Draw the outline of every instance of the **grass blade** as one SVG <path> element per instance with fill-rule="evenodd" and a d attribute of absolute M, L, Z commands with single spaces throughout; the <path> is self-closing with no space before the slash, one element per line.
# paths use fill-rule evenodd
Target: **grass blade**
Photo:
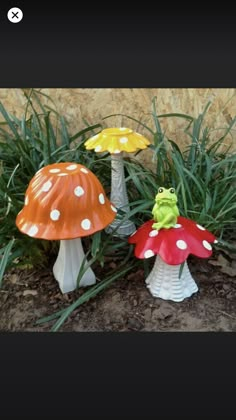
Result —
<path fill-rule="evenodd" d="M 9 241 L 5 249 L 5 251 L 1 260 L 0 265 L 0 287 L 1 287 L 4 274 L 9 260 L 9 256 L 13 246 L 15 240 L 13 237 L 13 239 Z"/>

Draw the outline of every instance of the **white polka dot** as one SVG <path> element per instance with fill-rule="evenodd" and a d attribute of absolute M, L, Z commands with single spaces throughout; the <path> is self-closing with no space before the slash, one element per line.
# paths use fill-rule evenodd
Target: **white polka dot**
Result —
<path fill-rule="evenodd" d="M 121 131 L 125 131 L 126 129 L 126 127 L 120 127 L 119 130 Z"/>
<path fill-rule="evenodd" d="M 155 255 L 153 251 L 149 249 L 150 250 L 145 251 L 144 256 L 145 258 L 149 258 Z"/>
<path fill-rule="evenodd" d="M 198 229 L 205 231 L 203 230 L 206 230 L 204 227 L 198 224 L 195 225 L 199 228 Z"/>
<path fill-rule="evenodd" d="M 105 198 L 103 193 L 100 193 L 99 196 L 99 200 L 100 204 L 104 204 L 105 202 Z"/>
<path fill-rule="evenodd" d="M 158 235 L 159 231 L 155 229 L 155 230 L 150 231 L 149 236 L 150 237 L 154 237 Z"/>
<path fill-rule="evenodd" d="M 97 146 L 96 146 L 94 150 L 96 151 L 94 152 L 97 152 L 101 151 L 102 147 L 103 146 L 99 145 Z"/>
<path fill-rule="evenodd" d="M 187 246 L 186 242 L 182 240 L 178 240 L 176 243 L 176 245 L 179 249 L 184 250 L 188 247 Z"/>
<path fill-rule="evenodd" d="M 25 199 L 24 204 L 27 206 L 29 202 L 29 199 L 27 195 L 26 195 Z"/>
<path fill-rule="evenodd" d="M 115 154 L 121 153 L 120 152 L 120 150 L 118 149 L 116 149 L 112 152 Z"/>
<path fill-rule="evenodd" d="M 56 173 L 60 172 L 60 169 L 54 168 L 56 169 L 50 169 L 49 172 L 52 173 Z"/>
<path fill-rule="evenodd" d="M 60 216 L 60 211 L 56 209 L 55 209 L 50 212 L 50 216 L 51 220 L 55 221 L 59 220 Z"/>
<path fill-rule="evenodd" d="M 204 240 L 203 241 L 202 243 L 205 249 L 206 248 L 208 250 L 212 250 L 212 247 L 208 241 Z"/>
<path fill-rule="evenodd" d="M 83 221 L 82 219 L 81 226 L 84 230 L 89 230 L 91 226 L 91 221 L 88 219 L 84 219 Z"/>
<path fill-rule="evenodd" d="M 48 192 L 52 186 L 52 182 L 48 181 L 47 182 L 43 184 L 42 188 L 42 192 Z"/>
<path fill-rule="evenodd" d="M 217 244 L 218 242 L 218 240 L 214 240 L 214 243 Z"/>
<path fill-rule="evenodd" d="M 117 213 L 117 209 L 112 205 L 111 204 L 111 209 L 115 212 Z"/>
<path fill-rule="evenodd" d="M 86 174 L 90 173 L 89 172 L 86 168 L 81 168 L 80 171 Z"/>
<path fill-rule="evenodd" d="M 122 137 L 118 140 L 121 141 L 119 142 L 123 144 L 128 142 L 128 138 L 126 137 Z"/>
<path fill-rule="evenodd" d="M 68 174 L 66 173 L 61 173 L 57 175 L 59 176 L 57 177 L 61 176 L 59 177 L 64 176 L 68 176 Z"/>
<path fill-rule="evenodd" d="M 81 186 L 77 186 L 74 190 L 74 194 L 78 197 L 82 196 L 84 194 L 84 190 Z"/>
<path fill-rule="evenodd" d="M 180 224 L 176 224 L 172 227 L 177 228 L 179 228 L 183 226 Z"/>
<path fill-rule="evenodd" d="M 77 165 L 75 164 L 71 164 L 73 165 L 69 165 L 69 166 L 65 168 L 68 170 L 73 170 L 77 168 Z"/>
<path fill-rule="evenodd" d="M 94 136 L 90 139 L 94 140 L 98 138 L 100 136 L 98 134 Z"/>
<path fill-rule="evenodd" d="M 34 225 L 29 229 L 28 234 L 30 236 L 35 236 L 38 232 L 39 229 L 38 228 L 36 225 Z"/>

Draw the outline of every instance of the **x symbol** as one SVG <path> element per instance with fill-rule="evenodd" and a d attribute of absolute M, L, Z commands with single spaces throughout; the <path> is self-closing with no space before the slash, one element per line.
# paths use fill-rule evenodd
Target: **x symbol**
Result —
<path fill-rule="evenodd" d="M 12 12 L 12 18 L 16 17 L 18 20 L 18 12 L 19 14 L 18 10 L 16 13 Z"/>
<path fill-rule="evenodd" d="M 22 22 L 21 21 L 23 17 L 23 13 L 21 9 L 17 7 L 12 7 L 14 8 L 9 9 L 7 15 L 8 20 L 12 23 L 16 24 L 20 22 Z"/>

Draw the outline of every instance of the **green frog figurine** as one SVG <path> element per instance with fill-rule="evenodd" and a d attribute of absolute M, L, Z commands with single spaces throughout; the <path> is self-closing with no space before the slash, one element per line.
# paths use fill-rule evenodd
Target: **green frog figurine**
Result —
<path fill-rule="evenodd" d="M 169 229 L 174 226 L 177 222 L 177 218 L 179 215 L 179 211 L 177 205 L 177 197 L 175 193 L 175 189 L 173 188 L 165 189 L 164 187 L 160 187 L 157 194 L 155 198 L 155 204 L 152 210 L 153 217 L 155 222 L 152 226 L 153 229 L 161 230 L 159 229 L 163 228 Z"/>

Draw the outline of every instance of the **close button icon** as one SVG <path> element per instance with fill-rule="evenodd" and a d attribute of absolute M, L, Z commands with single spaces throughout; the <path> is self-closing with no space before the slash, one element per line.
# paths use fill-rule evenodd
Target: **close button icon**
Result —
<path fill-rule="evenodd" d="M 12 23 L 18 23 L 22 20 L 23 16 L 23 14 L 22 10 L 16 7 L 14 7 L 10 9 L 7 14 L 8 20 Z"/>

